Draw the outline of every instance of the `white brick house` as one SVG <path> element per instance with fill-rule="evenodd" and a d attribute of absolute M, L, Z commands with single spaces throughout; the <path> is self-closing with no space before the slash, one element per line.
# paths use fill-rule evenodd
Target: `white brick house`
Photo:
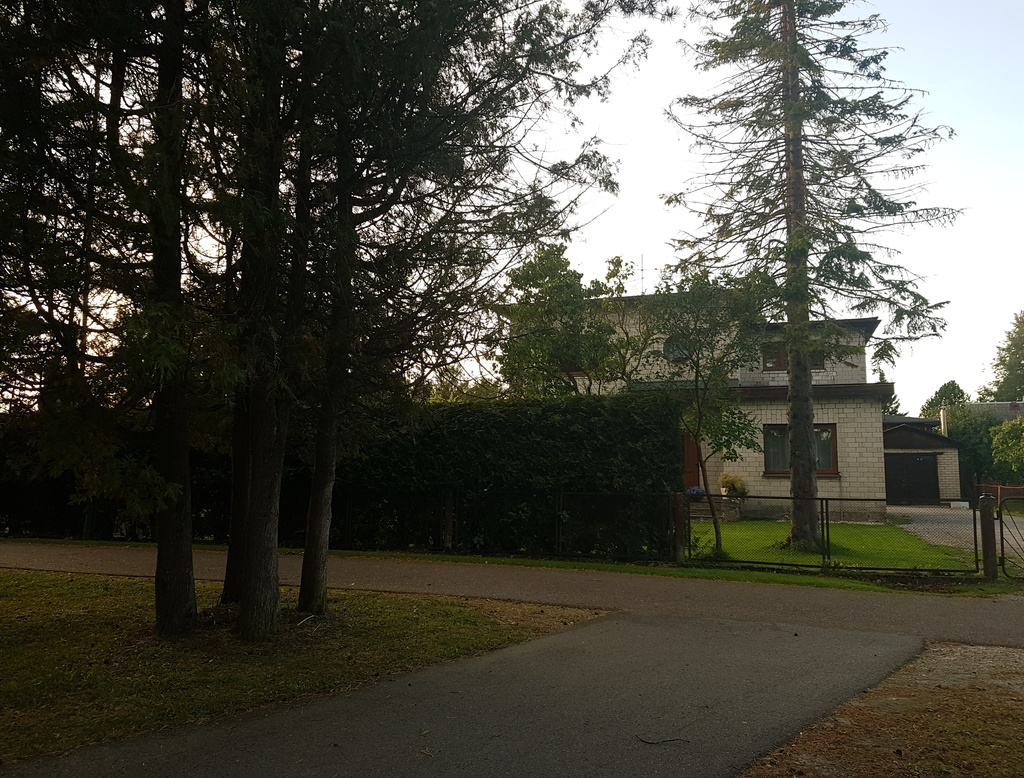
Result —
<path fill-rule="evenodd" d="M 884 515 L 885 485 L 884 449 L 882 420 L 884 407 L 893 394 L 893 384 L 868 381 L 866 345 L 880 322 L 874 318 L 842 320 L 838 322 L 850 335 L 843 339 L 855 350 L 841 359 L 825 359 L 812 371 L 815 427 L 818 433 L 819 451 L 818 492 L 820 497 L 878 501 L 861 505 L 845 504 L 844 512 Z M 735 387 L 741 407 L 761 427 L 763 451 L 742 450 L 740 462 L 725 462 L 713 457 L 709 464 L 709 479 L 715 482 L 722 471 L 734 472 L 745 480 L 752 495 L 785 498 L 789 493 L 787 410 L 787 373 L 779 355 L 768 346 L 760 364 L 739 372 Z"/>
<path fill-rule="evenodd" d="M 866 346 L 880 323 L 875 317 L 837 321 L 846 334 L 842 339 L 849 350 L 841 359 L 823 359 L 812 369 L 814 418 L 819 444 L 818 497 L 839 499 L 831 506 L 832 515 L 879 519 L 884 516 L 886 489 L 882 412 L 893 393 L 893 384 L 868 381 Z M 740 450 L 740 461 L 726 462 L 713 455 L 708 464 L 709 486 L 717 488 L 719 474 L 726 471 L 743 477 L 752 496 L 782 498 L 789 496 L 787 405 L 788 381 L 784 352 L 772 339 L 773 332 L 781 339 L 782 325 L 769 325 L 760 363 L 738 371 L 732 382 L 740 406 L 761 430 L 762 451 Z M 685 470 L 687 487 L 700 485 L 694 450 L 690 443 Z M 789 511 L 787 501 L 763 502 L 752 509 L 763 513 Z M 639 389 L 667 382 L 645 383 L 642 379 L 632 387 Z M 872 501 L 857 504 L 847 500 Z"/>
<path fill-rule="evenodd" d="M 858 505 L 839 501 L 832 508 L 832 512 L 855 513 L 877 518 L 885 516 L 886 482 L 883 434 L 883 410 L 893 395 L 892 383 L 869 382 L 866 347 L 881 322 L 876 318 L 836 320 L 843 334 L 838 339 L 845 347 L 843 357 L 819 359 L 812 367 L 814 421 L 819 440 L 818 495 L 823 498 L 872 501 Z M 784 353 L 779 345 L 783 330 L 780 324 L 768 324 L 763 335 L 767 344 L 758 363 L 736 371 L 730 382 L 740 407 L 760 430 L 763 450 L 740 450 L 740 460 L 727 462 L 714 455 L 708 463 L 709 488 L 717 489 L 719 476 L 726 471 L 743 477 L 751 496 L 778 498 L 789 497 L 787 408 L 788 378 Z M 671 385 L 686 389 L 686 381 L 670 378 L 680 372 L 671 365 L 672 340 L 640 323 L 644 303 L 655 298 L 649 295 L 615 298 L 603 305 L 601 314 L 619 335 L 633 336 L 642 358 L 636 360 L 628 384 L 621 378 L 601 381 L 581 371 L 563 373 L 581 393 L 606 393 L 651 390 Z M 685 464 L 686 487 L 700 485 L 694 448 L 689 442 Z M 773 502 L 779 511 L 788 512 L 788 501 Z M 822 327 L 822 337 L 831 340 L 835 338 Z"/>

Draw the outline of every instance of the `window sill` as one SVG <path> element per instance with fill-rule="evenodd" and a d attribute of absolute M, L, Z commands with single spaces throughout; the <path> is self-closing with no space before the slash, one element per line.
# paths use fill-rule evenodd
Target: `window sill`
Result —
<path fill-rule="evenodd" d="M 763 472 L 761 477 L 768 479 L 789 479 L 791 473 L 785 472 Z M 840 480 L 842 477 L 841 473 L 818 473 L 816 477 L 820 480 Z"/>

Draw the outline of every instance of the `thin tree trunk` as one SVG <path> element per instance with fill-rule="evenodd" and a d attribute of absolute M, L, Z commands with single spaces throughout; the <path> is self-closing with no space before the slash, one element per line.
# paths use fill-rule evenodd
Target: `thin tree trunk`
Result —
<path fill-rule="evenodd" d="M 156 466 L 159 473 L 175 490 L 156 517 L 157 560 L 155 579 L 156 630 L 163 635 L 179 634 L 191 630 L 197 621 L 192 544 L 189 447 L 187 396 L 180 382 L 176 381 L 158 391 L 154 399 L 154 439 L 157 451 Z"/>
<path fill-rule="evenodd" d="M 702 448 L 699 440 L 695 439 L 695 446 L 697 453 L 698 465 L 702 480 L 706 498 L 713 525 L 715 537 L 715 545 L 716 553 L 720 555 L 723 553 L 723 545 L 721 525 L 721 518 L 709 487 L 709 481 L 707 473 L 707 465 L 706 460 L 703 456 Z"/>
<path fill-rule="evenodd" d="M 244 585 L 244 564 L 246 525 L 249 507 L 250 479 L 250 460 L 249 439 L 250 421 L 248 411 L 248 400 L 245 391 L 240 390 L 236 394 L 232 428 L 231 487 L 228 551 L 224 582 L 220 600 L 222 604 L 236 604 L 240 602 Z"/>
<path fill-rule="evenodd" d="M 328 397 L 324 399 L 318 414 L 312 484 L 306 524 L 306 536 L 302 567 L 298 609 L 304 612 L 322 614 L 327 611 L 327 586 L 326 571 L 332 515 L 332 503 L 336 474 L 337 442 L 337 415 L 334 404 Z"/>
<path fill-rule="evenodd" d="M 321 261 L 321 282 L 330 293 L 330 319 L 328 324 L 327 345 L 318 413 L 315 455 L 309 508 L 307 514 L 305 551 L 303 559 L 298 609 L 312 613 L 325 613 L 327 597 L 326 567 L 332 514 L 332 502 L 336 473 L 338 416 L 349 397 L 352 363 L 354 294 L 352 285 L 356 258 L 357 236 L 349 183 L 340 175 L 335 191 L 336 196 L 335 211 L 338 246 Z M 339 171 L 357 169 L 345 124 L 336 127 L 335 145 Z M 308 210 L 301 208 L 302 213 L 308 216 Z M 300 206 L 303 200 L 300 187 Z"/>

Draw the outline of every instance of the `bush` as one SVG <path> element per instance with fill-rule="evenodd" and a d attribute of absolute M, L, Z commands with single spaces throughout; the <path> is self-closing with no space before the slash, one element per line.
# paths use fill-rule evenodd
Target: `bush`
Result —
<path fill-rule="evenodd" d="M 340 462 L 339 480 L 344 487 L 378 491 L 496 491 L 656 493 L 681 490 L 683 481 L 683 450 L 680 432 L 682 401 L 666 394 L 642 394 L 524 401 L 504 401 L 429 406 L 419 424 Z"/>
<path fill-rule="evenodd" d="M 750 493 L 746 483 L 743 478 L 736 474 L 729 472 L 723 472 L 719 477 L 718 481 L 721 488 L 725 490 L 726 495 L 732 497 L 745 497 Z"/>

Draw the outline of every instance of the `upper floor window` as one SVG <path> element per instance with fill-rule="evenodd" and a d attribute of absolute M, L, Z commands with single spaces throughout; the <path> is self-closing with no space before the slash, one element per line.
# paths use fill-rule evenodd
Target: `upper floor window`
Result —
<path fill-rule="evenodd" d="M 766 344 L 762 349 L 762 370 L 766 372 L 779 371 L 786 371 L 789 367 L 787 351 L 784 345 L 779 343 Z M 820 352 L 810 354 L 811 370 L 822 370 L 825 366 L 824 355 Z"/>
<path fill-rule="evenodd" d="M 789 460 L 789 430 L 787 425 L 764 425 L 764 468 L 766 473 L 790 473 Z M 818 424 L 814 425 L 817 472 L 821 474 L 838 474 L 837 445 L 836 424 Z"/>

